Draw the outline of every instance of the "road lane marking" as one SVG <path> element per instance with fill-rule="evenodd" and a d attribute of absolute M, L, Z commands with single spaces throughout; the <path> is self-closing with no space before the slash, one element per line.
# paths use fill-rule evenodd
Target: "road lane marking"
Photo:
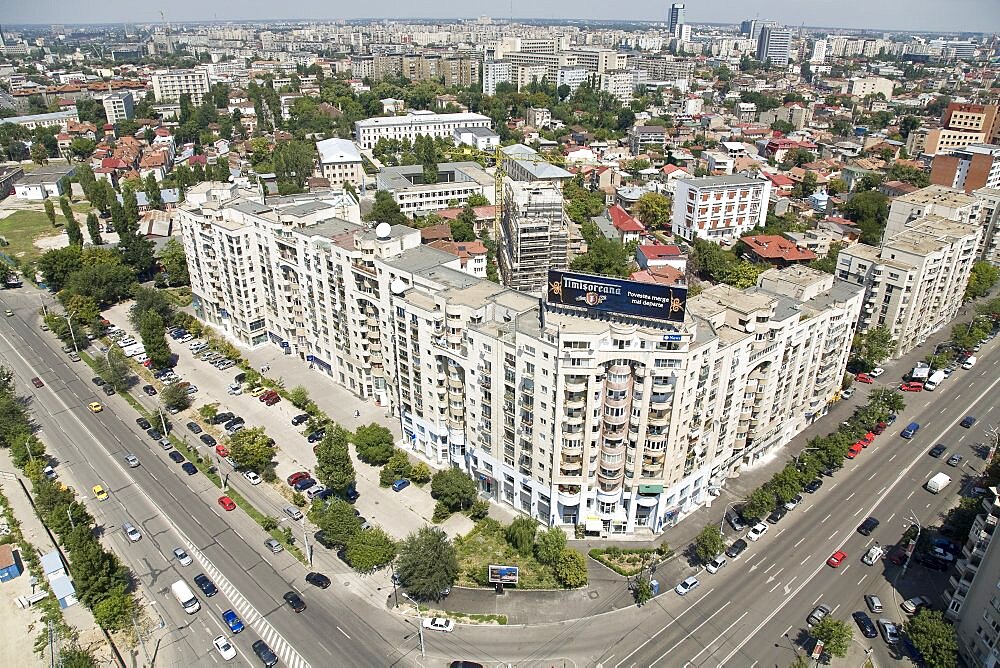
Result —
<path fill-rule="evenodd" d="M 653 666 L 682 644 L 697 631 L 711 620 L 715 616 L 727 608 L 732 602 L 732 600 L 728 601 L 695 627 L 689 631 L 676 643 L 656 659 L 649 664 L 650 668 Z"/>
<path fill-rule="evenodd" d="M 866 480 L 871 481 L 878 473 L 878 471 L 876 471 L 872 473 L 872 475 Z"/>
<path fill-rule="evenodd" d="M 769 577 L 766 582 L 770 582 L 774 580 L 784 569 L 785 568 L 781 568 L 773 575 L 769 576 Z"/>
<path fill-rule="evenodd" d="M 816 598 L 812 604 L 812 605 L 816 605 L 821 599 L 822 598 L 822 594 Z"/>
<path fill-rule="evenodd" d="M 679 620 L 685 614 L 698 604 L 706 599 L 714 590 L 714 588 L 709 590 L 700 598 L 674 617 L 664 626 L 653 634 L 615 665 L 615 668 L 619 668 L 630 658 L 655 639 L 659 635 Z"/>
<path fill-rule="evenodd" d="M 777 564 L 777 562 L 775 562 L 765 570 L 762 572 L 765 574 L 769 573 L 771 569 L 773 569 Z"/>
<path fill-rule="evenodd" d="M 893 461 L 898 454 L 898 452 L 896 453 L 894 453 L 889 459 L 890 462 Z"/>
<path fill-rule="evenodd" d="M 891 522 L 895 515 L 895 513 L 892 513 L 887 520 L 887 522 Z"/>
<path fill-rule="evenodd" d="M 830 536 L 828 540 L 833 540 L 839 532 L 839 531 L 840 530 L 836 531 L 832 534 Z"/>
<path fill-rule="evenodd" d="M 858 517 L 857 516 L 865 511 L 864 507 L 860 507 L 853 515 L 854 517 Z"/>
<path fill-rule="evenodd" d="M 800 566 L 803 565 L 813 557 L 813 555 L 809 555 L 800 562 Z"/>
<path fill-rule="evenodd" d="M 797 579 L 796 575 L 789 580 L 788 584 L 785 585 L 783 589 L 785 595 L 787 596 L 791 588 L 791 584 Z"/>
<path fill-rule="evenodd" d="M 686 667 L 689 663 L 693 663 L 700 655 L 706 651 L 716 642 L 725 635 L 751 611 L 747 610 L 732 623 L 702 649 L 695 655 L 690 658 L 685 664 Z"/>
<path fill-rule="evenodd" d="M 346 638 L 351 639 L 351 635 L 350 637 L 341 627 L 337 626 L 337 630 L 346 637 Z"/>
<path fill-rule="evenodd" d="M 846 497 L 845 501 L 849 501 L 855 496 L 856 492 L 852 492 L 848 497 Z"/>
<path fill-rule="evenodd" d="M 865 574 L 858 582 L 858 586 L 862 585 L 862 583 L 866 580 L 868 576 L 866 575 Z"/>
<path fill-rule="evenodd" d="M 804 537 L 799 539 L 794 545 L 793 547 L 797 547 L 804 541 L 806 537 L 804 535 Z"/>
<path fill-rule="evenodd" d="M 846 571 L 850 568 L 851 564 L 848 564 L 842 569 L 841 574 L 846 573 Z"/>
<path fill-rule="evenodd" d="M 826 516 L 822 521 L 821 519 L 821 523 L 825 523 L 832 515 L 832 512 Z"/>

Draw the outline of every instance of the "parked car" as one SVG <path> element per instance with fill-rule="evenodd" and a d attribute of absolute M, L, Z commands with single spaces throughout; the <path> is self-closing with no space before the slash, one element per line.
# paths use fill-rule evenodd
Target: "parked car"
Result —
<path fill-rule="evenodd" d="M 223 620 L 230 629 L 232 633 L 237 634 L 244 630 L 244 624 L 237 614 L 231 609 L 227 609 L 221 615 Z"/>
<path fill-rule="evenodd" d="M 194 434 L 199 434 L 202 432 L 202 428 L 195 422 L 191 421 L 186 424 L 186 426 L 190 432 L 191 431 Z"/>
<path fill-rule="evenodd" d="M 870 375 L 866 373 L 860 373 L 855 376 L 855 381 L 861 383 L 870 384 L 874 383 L 874 378 Z"/>
<path fill-rule="evenodd" d="M 141 417 L 136 419 L 136 423 L 141 429 L 145 430 L 149 430 L 151 427 L 151 425 L 146 418 Z"/>
<path fill-rule="evenodd" d="M 741 538 L 736 540 L 726 551 L 726 555 L 731 558 L 737 558 L 741 553 L 747 549 L 748 545 L 747 541 Z"/>
<path fill-rule="evenodd" d="M 768 529 L 767 525 L 763 523 L 759 523 L 750 529 L 747 535 L 747 538 L 752 541 L 756 541 L 760 539 L 764 535 L 765 535 Z"/>
<path fill-rule="evenodd" d="M 452 632 L 454 629 L 454 621 L 450 619 L 437 617 L 423 619 L 422 627 L 426 630 L 432 630 L 444 632 Z"/>
<path fill-rule="evenodd" d="M 804 487 L 804 491 L 808 493 L 815 493 L 821 487 L 823 483 L 822 479 L 817 478 L 810 482 Z"/>
<path fill-rule="evenodd" d="M 881 613 L 883 610 L 883 606 L 881 601 L 879 597 L 874 595 L 865 595 L 864 598 L 866 604 L 871 612 L 877 614 Z"/>
<path fill-rule="evenodd" d="M 725 566 L 727 562 L 726 558 L 722 555 L 718 555 L 706 564 L 706 571 L 713 574 Z"/>
<path fill-rule="evenodd" d="M 185 461 L 185 457 L 179 451 L 173 450 L 168 455 L 170 459 L 176 463 L 182 463 Z"/>
<path fill-rule="evenodd" d="M 331 584 L 330 578 L 318 572 L 310 572 L 305 577 L 305 581 L 317 587 L 324 589 L 328 588 Z"/>
<path fill-rule="evenodd" d="M 299 482 L 306 479 L 311 477 L 309 473 L 304 471 L 300 471 L 289 475 L 286 481 L 289 486 L 295 486 Z"/>
<path fill-rule="evenodd" d="M 961 462 L 963 458 L 961 454 L 952 454 L 945 463 L 950 466 L 957 467 Z"/>
<path fill-rule="evenodd" d="M 824 618 L 831 613 L 832 609 L 831 607 L 825 604 L 820 604 L 814 608 L 807 618 L 807 622 L 810 627 L 818 623 Z"/>
<path fill-rule="evenodd" d="M 216 445 L 217 441 L 211 435 L 207 434 L 202 434 L 198 437 L 206 446 L 212 447 Z"/>
<path fill-rule="evenodd" d="M 867 638 L 873 638 L 878 636 L 878 632 L 873 621 L 871 619 L 868 614 L 863 611 L 857 611 L 852 614 L 852 616 L 862 633 Z"/>
<path fill-rule="evenodd" d="M 923 383 L 918 381 L 910 381 L 904 382 L 900 385 L 900 390 L 907 392 L 918 392 L 923 391 L 924 387 Z"/>
<path fill-rule="evenodd" d="M 151 385 L 148 384 L 143 386 L 143 391 L 149 396 L 153 396 L 157 394 L 157 390 Z"/>
<path fill-rule="evenodd" d="M 788 511 L 794 510 L 803 498 L 801 495 L 795 495 L 792 499 L 784 503 L 784 508 Z"/>
<path fill-rule="evenodd" d="M 236 506 L 235 502 L 228 496 L 221 496 L 218 500 L 219 505 L 226 511 L 230 511 L 235 510 Z"/>
<path fill-rule="evenodd" d="M 888 644 L 893 646 L 899 644 L 899 630 L 895 623 L 888 619 L 880 618 L 878 621 L 878 625 L 881 631 L 884 641 Z"/>
<path fill-rule="evenodd" d="M 190 462 L 185 462 L 181 465 L 181 469 L 188 475 L 194 475 L 199 471 L 194 464 Z"/>
<path fill-rule="evenodd" d="M 930 607 L 931 601 L 925 596 L 915 596 L 904 601 L 900 606 L 905 612 L 912 614 L 923 608 Z"/>
<path fill-rule="evenodd" d="M 256 485 L 260 484 L 263 480 L 257 473 L 253 471 L 248 470 L 243 472 L 244 478 L 252 485 Z"/>
<path fill-rule="evenodd" d="M 283 547 L 280 542 L 273 538 L 267 538 L 264 542 L 266 548 L 273 554 L 277 554 L 283 551 Z"/>
<path fill-rule="evenodd" d="M 771 524 L 777 524 L 788 512 L 786 508 L 782 505 L 774 509 L 767 518 L 767 522 Z"/>
<path fill-rule="evenodd" d="M 298 415 L 297 415 L 292 418 L 291 423 L 293 426 L 297 426 L 307 421 L 310 417 L 308 413 L 303 413 Z"/>

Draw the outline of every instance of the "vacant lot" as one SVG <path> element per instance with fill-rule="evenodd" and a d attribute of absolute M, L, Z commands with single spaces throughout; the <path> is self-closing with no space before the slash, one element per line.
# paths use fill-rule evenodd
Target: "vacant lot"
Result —
<path fill-rule="evenodd" d="M 54 229 L 43 211 L 25 210 L 19 210 L 15 211 L 0 221 L 0 234 L 8 240 L 9 246 L 0 249 L 4 253 L 16 258 L 21 263 L 37 259 L 51 244 L 35 244 L 37 240 L 49 237 L 58 237 L 63 235 L 60 215 L 57 208 L 57 223 L 61 226 Z"/>

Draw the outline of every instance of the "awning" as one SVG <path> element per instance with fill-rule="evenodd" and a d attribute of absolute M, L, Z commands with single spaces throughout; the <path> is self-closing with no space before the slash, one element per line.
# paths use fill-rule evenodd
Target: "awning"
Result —
<path fill-rule="evenodd" d="M 603 522 L 599 519 L 590 519 L 588 518 L 585 522 L 585 531 L 590 532 L 601 532 L 603 529 Z"/>
<path fill-rule="evenodd" d="M 638 496 L 636 500 L 637 505 L 644 507 L 651 507 L 656 505 L 658 501 L 657 497 L 652 497 Z"/>
<path fill-rule="evenodd" d="M 654 485 L 650 484 L 648 485 L 639 485 L 638 490 L 640 494 L 658 494 L 664 491 L 664 485 Z"/>

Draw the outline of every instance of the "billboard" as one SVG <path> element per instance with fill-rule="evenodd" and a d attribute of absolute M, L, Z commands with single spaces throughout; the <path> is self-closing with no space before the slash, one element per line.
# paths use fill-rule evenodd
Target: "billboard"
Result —
<path fill-rule="evenodd" d="M 488 568 L 488 579 L 491 584 L 517 585 L 519 577 L 519 568 L 515 566 L 495 565 L 491 564 Z"/>
<path fill-rule="evenodd" d="M 549 270 L 546 297 L 548 303 L 578 307 L 607 312 L 673 322 L 683 322 L 684 318 L 687 291 L 686 287 L 670 286 L 554 270 Z"/>

